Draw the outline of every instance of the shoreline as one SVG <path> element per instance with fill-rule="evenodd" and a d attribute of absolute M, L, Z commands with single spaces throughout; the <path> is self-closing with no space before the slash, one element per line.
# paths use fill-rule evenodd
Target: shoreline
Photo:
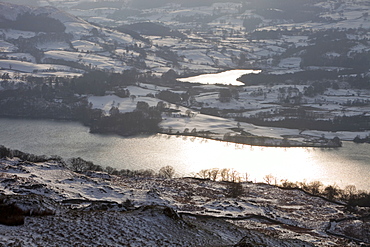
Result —
<path fill-rule="evenodd" d="M 214 137 L 207 135 L 201 135 L 205 132 L 199 132 L 202 134 L 194 133 L 172 133 L 161 132 L 157 133 L 171 136 L 177 136 L 194 137 L 224 142 L 239 144 L 254 146 L 271 147 L 291 148 L 298 147 L 326 148 L 338 148 L 342 147 L 342 143 L 339 139 L 339 143 L 334 142 L 330 139 L 325 139 L 325 143 L 311 143 L 313 144 L 303 142 L 285 139 L 280 139 L 271 137 L 259 136 L 231 136 L 226 139 L 222 139 L 218 137 Z M 265 141 L 272 141 L 269 143 Z"/>
<path fill-rule="evenodd" d="M 162 130 L 155 133 L 138 133 L 127 135 L 123 135 L 118 133 L 112 132 L 97 131 L 91 130 L 91 126 L 87 125 L 82 122 L 75 119 L 51 118 L 19 116 L 0 116 L 0 118 L 15 119 L 47 120 L 58 121 L 62 121 L 75 122 L 80 124 L 89 128 L 89 133 L 93 134 L 97 134 L 106 135 L 113 134 L 125 138 L 140 136 L 150 135 L 163 134 L 171 136 L 184 136 L 195 137 L 218 141 L 255 146 L 274 147 L 280 147 L 284 148 L 295 147 L 305 147 L 328 148 L 340 148 L 342 145 L 341 140 L 337 139 L 334 143 L 332 139 L 324 138 L 315 138 L 315 140 L 320 140 L 323 142 L 306 142 L 293 140 L 285 138 L 281 139 L 273 137 L 264 136 L 248 135 L 239 134 L 233 135 L 226 135 L 222 138 L 216 133 L 209 131 L 201 131 L 194 133 L 178 133 L 180 132 L 172 133 L 166 132 Z M 304 138 L 306 135 L 300 135 L 299 137 Z M 354 142 L 352 139 L 348 141 Z"/>

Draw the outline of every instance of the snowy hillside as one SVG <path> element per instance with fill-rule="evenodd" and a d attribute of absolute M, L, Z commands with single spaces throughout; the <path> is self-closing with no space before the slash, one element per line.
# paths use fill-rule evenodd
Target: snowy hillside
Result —
<path fill-rule="evenodd" d="M 350 57 L 359 52 L 369 51 L 369 43 L 360 41 L 369 36 L 368 32 L 369 24 L 368 18 L 369 8 L 365 1 L 348 1 L 342 4 L 338 1 L 324 1 L 310 7 L 317 10 L 313 15 L 318 21 L 299 22 L 292 20 L 270 18 L 258 13 L 257 7 L 252 4 L 228 3 L 217 3 L 195 7 L 183 5 L 169 4 L 159 7 L 147 9 L 136 9 L 124 1 L 106 1 L 98 3 L 81 1 L 54 1 L 47 1 L 55 7 L 50 7 L 43 1 L 37 1 L 41 8 L 29 7 L 7 3 L 0 3 L 2 10 L 3 19 L 14 20 L 20 15 L 27 13 L 38 15 L 45 14 L 50 17 L 58 20 L 66 26 L 65 33 L 74 35 L 70 40 L 72 48 L 75 53 L 72 57 L 80 56 L 85 57 L 85 53 L 92 52 L 97 56 L 88 60 L 82 60 L 74 59 L 74 61 L 101 69 L 120 71 L 132 67 L 159 74 L 174 68 L 179 74 L 191 72 L 213 72 L 233 68 L 267 68 L 282 73 L 286 73 L 303 70 L 300 57 L 305 48 L 311 46 L 310 34 L 317 32 L 329 30 L 347 31 L 351 29 L 358 29 L 358 35 L 347 36 L 353 41 Z M 146 23 L 156 24 L 159 30 L 165 29 L 176 31 L 179 35 L 174 37 L 158 32 L 156 36 L 138 28 Z M 126 27 L 135 24 L 134 35 L 130 31 L 118 32 L 120 26 Z M 17 30 L 3 30 L 6 41 Z M 101 64 L 99 57 L 103 60 L 108 58 L 117 61 L 109 65 Z M 87 22 L 99 23 L 99 19 L 104 21 L 98 26 Z M 46 48 L 41 50 L 59 50 Z M 170 47 L 171 53 L 166 52 Z"/>
<path fill-rule="evenodd" d="M 68 39 L 71 47 L 58 47 L 50 41 L 48 47 L 44 46 L 39 50 L 51 52 L 55 50 L 67 50 L 74 53 L 67 60 L 101 69 L 120 71 L 133 67 L 145 71 L 150 71 L 159 75 L 173 68 L 179 74 L 191 72 L 213 72 L 233 68 L 266 68 L 275 72 L 284 73 L 301 71 L 302 54 L 312 43 L 310 37 L 313 33 L 328 30 L 347 31 L 353 29 L 358 29 L 358 35 L 348 35 L 348 39 L 352 40 L 352 51 L 346 55 L 351 57 L 356 53 L 369 51 L 369 43 L 360 41 L 368 36 L 369 23 L 368 19 L 369 7 L 365 1 L 348 1 L 342 4 L 336 1 L 318 3 L 310 7 L 316 11 L 312 17 L 318 20 L 302 22 L 285 19 L 275 19 L 258 12 L 259 7 L 247 2 L 243 4 L 230 2 L 209 4 L 195 7 L 176 4 L 168 4 L 158 7 L 146 9 L 135 9 L 129 1 L 106 1 L 102 2 L 66 1 L 52 0 L 47 4 L 43 1 L 36 1 L 40 7 L 32 7 L 1 2 L 0 18 L 7 20 L 15 20 L 23 14 L 44 15 L 60 21 L 66 28 L 65 33 L 73 36 Z M 3 29 L 5 42 L 19 30 Z M 157 29 L 149 33 L 139 27 L 154 23 Z M 85 57 L 87 53 L 94 53 L 94 57 L 86 59 L 75 59 L 76 56 Z M 93 16 L 92 23 L 99 23 L 99 18 L 104 21 L 100 27 L 88 22 Z M 115 61 L 109 64 L 99 62 L 107 59 Z M 30 38 L 39 36 L 28 33 Z M 60 54 L 55 58 L 65 59 Z M 126 27 L 125 32 L 119 27 Z M 127 31 L 131 25 L 133 30 Z M 3 49 L 11 49 L 11 45 Z M 165 33 L 160 30 L 170 30 Z"/>
<path fill-rule="evenodd" d="M 257 246 L 363 246 L 361 242 L 370 243 L 368 224 L 363 216 L 368 208 L 349 210 L 344 203 L 332 202 L 296 189 L 284 189 L 265 184 L 241 183 L 237 197 L 230 194 L 233 183 L 190 178 L 178 178 L 170 179 L 138 176 L 130 177 L 111 175 L 101 172 L 75 173 L 68 169 L 63 161 L 50 159 L 45 162 L 31 162 L 16 157 L 0 159 L 0 210 L 5 210 L 12 205 L 27 216 L 19 216 L 16 226 L 7 226 L 0 223 L 0 243 L 5 246 L 11 245 L 26 246 L 69 246 L 74 245 L 89 246 L 244 246 L 248 243 Z M 3 213 L 0 221 L 13 217 L 10 212 L 8 218 Z"/>

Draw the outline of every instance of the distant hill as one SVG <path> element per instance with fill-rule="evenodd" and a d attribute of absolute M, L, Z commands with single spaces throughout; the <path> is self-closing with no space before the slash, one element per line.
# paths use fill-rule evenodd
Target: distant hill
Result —
<path fill-rule="evenodd" d="M 85 23 L 84 21 L 61 10 L 54 7 L 49 6 L 45 7 L 35 7 L 24 5 L 13 4 L 13 3 L 0 2 L 0 23 L 7 23 L 11 26 L 5 26 L 8 28 L 16 28 L 20 30 L 31 29 L 28 31 L 33 31 L 32 29 L 40 29 L 42 32 L 42 27 L 36 27 L 38 25 L 46 26 L 49 25 L 53 25 L 57 22 L 60 22 L 60 24 L 64 24 L 68 22 L 81 22 Z M 34 25 L 34 27 L 30 28 L 31 25 Z"/>
<path fill-rule="evenodd" d="M 26 31 L 39 32 L 64 32 L 66 28 L 60 21 L 43 14 L 38 15 L 27 13 L 19 15 L 15 21 L 8 20 L 4 20 L 0 22 L 0 28 L 10 28 L 18 30 Z"/>

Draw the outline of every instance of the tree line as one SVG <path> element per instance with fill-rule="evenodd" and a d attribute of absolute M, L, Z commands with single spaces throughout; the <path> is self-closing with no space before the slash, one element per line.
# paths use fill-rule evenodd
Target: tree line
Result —
<path fill-rule="evenodd" d="M 279 179 L 270 174 L 263 176 L 263 182 L 269 185 L 277 186 L 283 189 L 298 189 L 315 196 L 321 196 L 332 201 L 341 201 L 346 202 L 348 206 L 353 206 L 370 207 L 370 193 L 363 190 L 357 190 L 356 186 L 352 185 L 348 185 L 343 190 L 336 185 L 329 185 L 325 186 L 321 181 L 313 181 L 308 183 L 304 181 L 302 182 L 292 182 L 285 179 Z M 234 169 L 230 168 L 214 168 L 210 169 L 204 169 L 195 174 L 194 177 L 212 181 L 221 181 L 230 183 L 227 187 L 228 193 L 234 198 L 246 193 L 246 190 L 234 184 L 239 184 L 243 182 L 247 182 L 251 183 L 249 173 L 241 173 Z"/>
<path fill-rule="evenodd" d="M 300 117 L 284 117 L 283 119 L 275 120 L 266 118 L 267 116 L 263 118 L 257 117 L 236 117 L 235 119 L 236 121 L 249 123 L 261 126 L 279 127 L 295 129 L 307 129 L 311 130 L 332 131 L 361 131 L 370 130 L 370 117 L 365 115 L 345 116 L 336 116 L 332 119 L 325 120 L 315 119 L 307 115 Z"/>
<path fill-rule="evenodd" d="M 40 14 L 38 15 L 27 12 L 17 16 L 17 19 L 13 21 L 7 20 L 3 20 L 0 24 L 0 28 L 8 29 L 9 28 L 25 31 L 40 32 L 64 32 L 66 28 L 63 23 L 56 19 L 49 17 L 45 14 Z"/>
<path fill-rule="evenodd" d="M 160 168 L 158 173 L 151 169 L 133 170 L 127 169 L 123 169 L 119 170 L 115 168 L 108 166 L 104 167 L 100 165 L 97 165 L 90 161 L 83 160 L 81 157 L 71 158 L 65 161 L 62 157 L 54 155 L 49 157 L 45 155 L 37 155 L 24 152 L 17 150 L 7 148 L 0 144 L 0 159 L 9 158 L 18 158 L 25 162 L 33 162 L 37 163 L 42 162 L 57 162 L 61 165 L 75 172 L 84 174 L 90 171 L 100 172 L 104 172 L 110 175 L 122 176 L 129 177 L 156 177 L 167 178 L 169 179 L 175 177 L 175 169 L 171 166 L 164 166 Z"/>
<path fill-rule="evenodd" d="M 276 85 L 280 84 L 297 85 L 308 85 L 312 86 L 315 91 L 315 87 L 320 90 L 315 93 L 321 92 L 323 86 L 325 89 L 330 88 L 338 89 L 338 82 L 347 82 L 350 87 L 356 89 L 370 89 L 370 77 L 362 74 L 363 73 L 355 73 L 356 76 L 346 76 L 354 71 L 347 70 L 337 71 L 311 70 L 292 73 L 280 74 L 265 74 L 267 73 L 254 74 L 252 73 L 241 76 L 238 80 L 248 85 Z"/>
<path fill-rule="evenodd" d="M 158 124 L 162 121 L 161 112 L 157 107 L 150 107 L 146 102 L 142 102 L 138 101 L 137 104 L 136 110 L 132 112 L 120 113 L 118 107 L 112 107 L 109 116 L 104 116 L 104 114 L 101 114 L 92 118 L 88 124 L 92 133 L 113 133 L 121 135 L 126 136 L 141 134 L 154 134 L 160 131 Z"/>

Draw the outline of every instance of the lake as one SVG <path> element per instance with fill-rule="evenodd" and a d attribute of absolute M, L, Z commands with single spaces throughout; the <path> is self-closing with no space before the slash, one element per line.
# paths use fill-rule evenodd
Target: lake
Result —
<path fill-rule="evenodd" d="M 0 118 L 0 144 L 12 149 L 18 149 L 25 152 L 41 155 L 58 155 L 64 158 L 79 157 L 103 166 L 110 166 L 119 169 L 151 169 L 158 171 L 161 167 L 169 165 L 174 167 L 178 176 L 189 176 L 203 169 L 216 168 L 233 168 L 242 173 L 248 173 L 250 180 L 259 182 L 263 181 L 263 177 L 270 174 L 280 179 L 287 179 L 291 181 L 308 181 L 319 180 L 326 184 L 335 184 L 343 188 L 347 185 L 354 185 L 359 189 L 370 190 L 370 163 L 369 144 L 357 144 L 350 142 L 344 142 L 344 147 L 336 149 L 263 147 L 237 144 L 197 138 L 160 135 L 126 138 L 114 135 L 89 134 L 89 129 L 79 123 L 49 120 L 12 119 Z"/>
<path fill-rule="evenodd" d="M 227 85 L 240 86 L 244 86 L 245 84 L 237 80 L 237 79 L 243 75 L 248 74 L 255 73 L 259 73 L 262 71 L 260 70 L 228 70 L 230 71 L 226 71 L 218 73 L 204 74 L 196 76 L 184 78 L 180 78 L 177 80 L 184 82 L 196 83 L 207 84 L 218 84 Z"/>

